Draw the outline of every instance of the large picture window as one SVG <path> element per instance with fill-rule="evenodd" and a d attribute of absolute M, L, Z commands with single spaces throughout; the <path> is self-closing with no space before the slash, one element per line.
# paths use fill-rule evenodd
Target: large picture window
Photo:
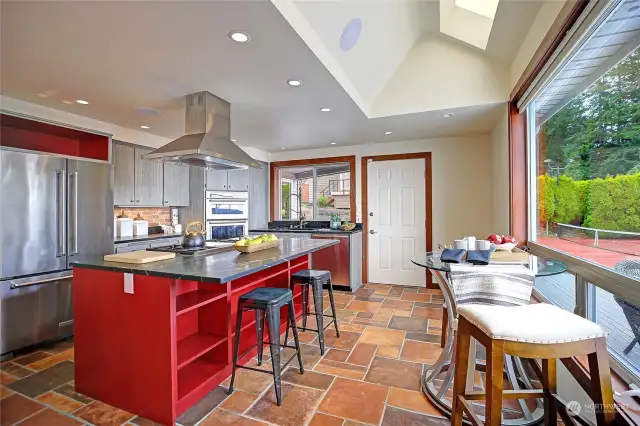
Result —
<path fill-rule="evenodd" d="M 337 215 L 343 220 L 354 220 L 354 197 L 352 181 L 352 172 L 355 162 L 355 158 L 346 157 L 331 159 L 303 160 L 288 162 L 272 163 L 272 178 L 273 184 L 272 203 L 274 207 L 273 220 L 329 220 L 333 215 Z"/>
<path fill-rule="evenodd" d="M 536 152 L 537 219 L 536 238 L 537 242 L 611 268 L 618 268 L 623 274 L 627 271 L 621 267 L 625 260 L 637 262 L 640 270 L 640 49 L 636 49 L 560 108 L 554 107 L 548 108 L 548 103 L 535 101 L 530 108 L 536 118 Z M 561 80 L 552 83 L 554 88 L 562 89 Z M 577 73 L 581 64 L 571 64 Z"/>
<path fill-rule="evenodd" d="M 640 306 L 612 292 L 623 276 L 640 281 L 640 48 L 640 10 L 628 1 L 621 1 L 604 18 L 594 21 L 594 28 L 585 29 L 585 37 L 556 69 L 526 108 L 529 162 L 529 240 L 535 242 L 533 248 L 553 257 L 555 252 L 569 264 L 570 274 L 536 281 L 536 289 L 541 298 L 569 310 L 574 310 L 601 325 L 608 332 L 607 343 L 615 362 L 631 381 L 640 382 Z M 603 281 L 591 281 L 581 274 L 586 271 L 592 277 L 603 276 Z M 623 294 L 638 294 L 633 288 L 627 287 Z"/>

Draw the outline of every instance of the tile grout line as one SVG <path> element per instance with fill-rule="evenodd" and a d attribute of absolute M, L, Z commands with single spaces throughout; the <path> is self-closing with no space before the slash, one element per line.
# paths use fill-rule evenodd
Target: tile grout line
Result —
<path fill-rule="evenodd" d="M 41 409 L 18 421 L 12 424 L 13 425 L 18 425 L 33 417 L 39 413 L 47 409 L 46 405 L 45 407 L 44 405 Z"/>

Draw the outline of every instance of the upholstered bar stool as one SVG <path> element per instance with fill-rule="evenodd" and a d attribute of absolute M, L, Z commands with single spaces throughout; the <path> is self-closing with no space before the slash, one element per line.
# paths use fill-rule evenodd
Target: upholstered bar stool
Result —
<path fill-rule="evenodd" d="M 321 354 L 324 355 L 324 330 L 333 323 L 335 327 L 337 337 L 340 337 L 333 294 L 333 290 L 330 271 L 318 270 L 301 270 L 291 275 L 290 286 L 292 293 L 296 286 L 302 286 L 302 314 L 295 319 L 302 317 L 302 330 L 306 332 L 307 317 L 310 315 L 315 315 L 317 328 L 308 330 L 317 332 Z M 332 311 L 332 315 L 324 315 L 323 298 L 323 285 L 327 282 L 330 303 Z M 314 302 L 314 313 L 310 312 L 309 295 L 309 286 L 312 289 Z M 333 318 L 324 326 L 324 317 Z M 285 343 L 288 338 L 288 328 L 285 337 Z"/>
<path fill-rule="evenodd" d="M 241 368 L 272 374 L 274 378 L 274 386 L 278 406 L 282 404 L 281 393 L 281 372 L 297 355 L 300 373 L 304 374 L 295 317 L 292 292 L 285 288 L 261 287 L 250 291 L 239 297 L 233 355 L 233 367 L 231 380 L 228 393 L 233 394 L 236 369 Z M 272 371 L 239 365 L 237 360 L 257 346 L 251 346 L 243 355 L 238 355 L 243 314 L 244 310 L 254 310 L 256 314 L 256 320 L 258 355 L 258 365 L 262 365 L 263 348 L 264 342 L 263 335 L 264 319 L 266 315 L 272 366 Z M 280 308 L 286 305 L 288 306 L 288 324 L 287 329 L 292 326 L 295 346 L 288 346 L 286 339 L 283 345 L 280 344 Z M 283 347 L 297 349 L 295 353 L 281 367 L 280 360 L 280 353 Z"/>
<path fill-rule="evenodd" d="M 458 322 L 455 359 L 455 372 L 453 394 L 453 426 L 462 426 L 464 412 L 472 424 L 482 424 L 469 401 L 485 400 L 485 424 L 491 426 L 501 425 L 502 399 L 544 398 L 545 426 L 557 424 L 558 404 L 565 405 L 556 395 L 556 359 L 587 355 L 591 380 L 591 397 L 596 407 L 603 407 L 595 413 L 598 426 L 613 424 L 615 414 L 605 334 L 601 326 L 548 303 L 511 307 L 494 305 L 463 305 L 458 308 L 459 318 Z M 542 390 L 503 390 L 503 379 L 504 355 L 509 355 L 530 358 L 542 358 Z M 472 337 L 486 347 L 486 368 L 485 393 L 467 390 L 466 386 L 468 370 L 469 350 Z"/>

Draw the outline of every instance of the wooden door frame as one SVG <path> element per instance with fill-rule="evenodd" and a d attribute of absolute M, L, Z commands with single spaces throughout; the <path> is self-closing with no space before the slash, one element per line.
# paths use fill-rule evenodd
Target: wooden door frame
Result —
<path fill-rule="evenodd" d="M 277 220 L 275 214 L 279 207 L 275 202 L 275 190 L 278 186 L 277 181 L 278 179 L 276 169 L 281 167 L 304 166 L 314 166 L 335 163 L 348 163 L 350 171 L 350 221 L 356 223 L 356 169 L 355 171 L 356 157 L 354 154 L 349 156 L 342 156 L 294 160 L 270 162 L 270 221 Z"/>
<path fill-rule="evenodd" d="M 387 161 L 411 159 L 425 159 L 425 188 L 426 238 L 426 247 L 427 251 L 432 251 L 432 169 L 431 152 L 421 152 L 419 153 L 393 154 L 387 155 L 363 156 L 361 159 L 361 204 L 363 235 L 362 278 L 363 283 L 368 283 L 368 237 L 369 233 L 368 224 L 368 170 L 367 166 L 368 162 L 379 161 Z M 431 275 L 427 273 L 427 287 L 431 282 Z"/>

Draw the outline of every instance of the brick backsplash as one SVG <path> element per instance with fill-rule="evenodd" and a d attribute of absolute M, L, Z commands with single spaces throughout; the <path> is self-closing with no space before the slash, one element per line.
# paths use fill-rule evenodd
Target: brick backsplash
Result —
<path fill-rule="evenodd" d="M 122 208 L 114 207 L 114 215 L 119 216 L 123 210 L 127 216 L 132 219 L 136 218 L 139 212 L 143 218 L 149 222 L 149 226 L 166 225 L 171 225 L 171 217 L 170 208 L 164 208 L 160 207 L 156 208 L 151 207 L 129 208 Z"/>

